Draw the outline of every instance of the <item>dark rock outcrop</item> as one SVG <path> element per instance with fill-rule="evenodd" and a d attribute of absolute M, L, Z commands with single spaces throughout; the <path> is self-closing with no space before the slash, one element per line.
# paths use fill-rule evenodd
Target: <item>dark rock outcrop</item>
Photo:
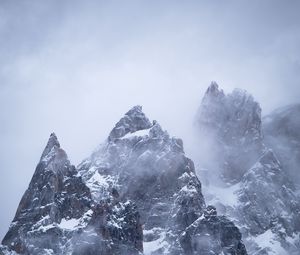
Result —
<path fill-rule="evenodd" d="M 77 250 L 81 248 L 76 241 L 79 235 L 86 238 L 85 247 L 99 247 L 94 245 L 102 243 L 101 249 L 92 253 L 92 254 L 104 254 L 100 252 L 102 248 L 109 254 L 117 254 L 125 249 L 126 244 L 132 250 L 130 254 L 138 254 L 142 249 L 142 242 L 134 243 L 142 239 L 142 234 L 140 230 L 139 215 L 134 206 L 129 203 L 126 207 L 121 202 L 117 201 L 112 205 L 106 202 L 107 210 L 104 217 L 109 219 L 100 223 L 95 220 L 98 206 L 92 199 L 89 188 L 85 185 L 74 166 L 71 165 L 64 150 L 62 150 L 55 134 L 51 134 L 28 188 L 22 198 L 13 221 L 8 232 L 5 236 L 2 242 L 7 254 L 9 249 L 20 254 L 76 254 Z M 122 221 L 123 225 L 119 226 L 110 225 L 112 219 Z M 97 226 L 107 230 L 108 235 L 96 231 Z M 114 210 L 120 206 L 124 206 L 116 214 L 114 214 Z M 136 232 L 135 237 L 129 230 L 131 226 Z M 91 253 L 81 251 L 80 254 L 91 254 Z M 113 239 L 114 247 L 110 244 Z M 131 240 L 125 243 L 124 245 L 124 240 Z M 93 244 L 93 240 L 98 240 L 94 243 Z"/>
<path fill-rule="evenodd" d="M 202 193 L 201 184 L 195 173 L 194 163 L 184 155 L 182 140 L 172 137 L 155 121 L 151 123 L 142 111 L 139 105 L 129 111 L 116 125 L 105 142 L 88 158 L 76 168 L 70 164 L 66 154 L 61 148 L 56 136 L 52 133 L 29 186 L 22 199 L 13 222 L 0 247 L 0 254 L 38 254 L 47 255 L 51 254 L 90 255 L 116 255 L 163 254 L 177 255 L 196 254 L 207 249 L 207 244 L 198 243 L 195 247 L 193 242 L 200 236 L 211 236 L 215 239 L 209 246 L 209 254 L 247 254 L 242 241 L 240 232 L 231 221 L 222 216 L 218 216 L 214 208 L 206 206 Z"/>
<path fill-rule="evenodd" d="M 190 225 L 182 235 L 180 240 L 181 244 L 188 255 L 192 254 L 211 255 L 223 254 L 238 255 L 246 254 L 246 250 L 244 245 L 239 241 L 241 238 L 241 234 L 237 227 L 230 221 L 226 217 L 222 216 L 217 216 L 216 208 L 212 206 L 208 206 L 204 212 L 203 216 L 199 218 L 191 225 Z"/>
<path fill-rule="evenodd" d="M 108 138 L 93 154 L 78 166 L 79 171 L 85 182 L 90 189 L 95 200 L 105 199 L 113 189 L 118 190 L 120 198 L 125 197 L 135 202 L 141 215 L 141 219 L 144 229 L 144 254 L 189 254 L 184 245 L 180 241 L 180 236 L 198 219 L 202 216 L 206 208 L 201 189 L 201 184 L 196 175 L 193 162 L 185 156 L 182 141 L 172 137 L 160 127 L 156 120 L 151 124 L 142 111 L 141 107 L 134 107 L 118 122 Z M 219 248 L 212 247 L 212 251 L 217 252 L 216 248 L 225 251 L 229 243 L 233 245 L 230 240 L 227 244 L 223 243 Z M 242 246 L 241 236 L 237 235 L 232 242 L 237 243 Z M 124 130 L 118 133 L 114 130 Z M 219 235 L 215 235 L 218 241 Z M 130 116 L 139 116 L 134 118 Z"/>

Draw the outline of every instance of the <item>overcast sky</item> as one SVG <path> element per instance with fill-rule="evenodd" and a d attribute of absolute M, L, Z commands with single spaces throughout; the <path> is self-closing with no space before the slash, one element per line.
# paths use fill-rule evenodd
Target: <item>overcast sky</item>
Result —
<path fill-rule="evenodd" d="M 0 149 L 0 202 L 1 206 L 0 237 L 4 235 L 14 215 L 21 197 L 28 185 L 43 149 L 51 132 L 55 132 L 73 164 L 77 165 L 85 157 L 104 139 L 117 121 L 132 106 L 140 104 L 150 119 L 155 119 L 171 134 L 188 140 L 188 130 L 205 91 L 211 80 L 215 80 L 227 93 L 236 87 L 246 89 L 260 102 L 264 114 L 277 107 L 300 101 L 300 0 L 212 1 L 122 1 L 32 1 L 0 0 Z"/>

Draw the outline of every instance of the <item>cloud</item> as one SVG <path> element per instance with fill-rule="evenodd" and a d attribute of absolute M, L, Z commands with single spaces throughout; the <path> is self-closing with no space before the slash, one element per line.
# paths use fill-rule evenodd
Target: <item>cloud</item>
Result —
<path fill-rule="evenodd" d="M 141 104 L 150 119 L 155 119 L 172 134 L 183 138 L 188 148 L 190 139 L 188 131 L 205 90 L 211 80 L 216 80 L 228 93 L 235 87 L 247 88 L 261 104 L 265 113 L 281 105 L 297 102 L 300 95 L 300 62 L 299 1 L 262 1 L 230 1 L 226 2 L 198 1 L 102 1 L 31 1 L 21 2 L 1 1 L 0 8 L 0 106 L 1 164 L 0 202 L 2 206 L 0 236 L 5 233 L 17 207 L 18 203 L 32 176 L 35 166 L 50 133 L 56 132 L 63 147 L 74 164 L 79 163 L 99 143 L 105 139 L 113 126 L 126 111 L 134 105 Z"/>

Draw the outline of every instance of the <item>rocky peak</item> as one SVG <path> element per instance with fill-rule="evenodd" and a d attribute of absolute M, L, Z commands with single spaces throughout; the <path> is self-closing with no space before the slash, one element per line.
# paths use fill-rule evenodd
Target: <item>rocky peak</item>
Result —
<path fill-rule="evenodd" d="M 43 165 L 47 166 L 47 170 L 53 169 L 51 170 L 55 171 L 63 171 L 65 168 L 65 166 L 69 166 L 70 164 L 68 157 L 66 153 L 60 146 L 60 144 L 55 133 L 51 133 L 50 137 L 44 150 L 41 156 L 39 164 L 45 164 Z"/>
<path fill-rule="evenodd" d="M 263 149 L 261 126 L 261 110 L 260 106 L 248 92 L 244 90 L 236 89 L 231 93 L 225 95 L 222 89 L 221 91 L 216 83 L 212 83 L 204 96 L 196 117 L 196 123 L 200 136 L 204 136 L 204 140 L 209 140 L 212 147 L 211 151 L 217 155 L 213 156 L 223 162 L 217 167 L 226 170 L 222 173 L 225 178 L 234 179 L 238 180 L 245 171 L 254 164 L 260 155 Z"/>
<path fill-rule="evenodd" d="M 47 156 L 51 151 L 56 150 L 60 148 L 60 144 L 55 133 L 51 133 L 46 146 L 41 156 L 41 160 Z"/>
<path fill-rule="evenodd" d="M 107 198 L 112 190 L 117 190 L 120 199 L 126 197 L 135 203 L 140 214 L 144 230 L 144 254 L 189 254 L 186 248 L 186 240 L 180 241 L 181 234 L 203 214 L 206 207 L 201 188 L 201 184 L 195 173 L 194 163 L 184 155 L 183 141 L 169 135 L 156 121 L 150 122 L 141 111 L 141 107 L 134 107 L 117 123 L 110 136 L 91 156 L 78 166 L 79 172 L 92 193 L 92 197 L 96 200 Z M 233 241 L 243 246 L 240 236 L 235 236 Z M 213 251 L 217 249 L 227 250 L 222 243 L 221 247 L 210 246 Z M 209 233 L 206 229 L 201 232 L 204 236 Z M 217 216 L 211 222 L 220 220 Z M 248 254 L 244 252 L 239 254 Z M 231 242 L 228 246 L 233 245 Z"/>
<path fill-rule="evenodd" d="M 208 97 L 220 97 L 224 96 L 224 93 L 222 89 L 219 89 L 219 85 L 214 81 L 212 81 L 210 85 L 207 89 L 205 95 L 206 97 L 210 96 Z"/>
<path fill-rule="evenodd" d="M 109 190 L 113 194 L 104 201 L 93 201 L 90 190 L 85 184 L 74 166 L 70 164 L 66 154 L 61 148 L 55 134 L 51 134 L 50 138 L 39 162 L 28 188 L 22 198 L 13 221 L 2 242 L 3 246 L 0 249 L 5 254 L 14 254 L 9 251 L 14 251 L 20 254 L 56 254 L 60 255 L 65 254 L 138 254 L 142 251 L 142 229 L 139 220 L 140 216 L 134 205 L 129 200 L 125 203 L 119 200 L 117 190 Z"/>
<path fill-rule="evenodd" d="M 110 131 L 109 139 L 113 139 L 120 138 L 124 136 L 129 133 L 132 133 L 137 131 L 146 129 L 151 128 L 152 124 L 142 111 L 142 106 L 136 105 L 138 106 L 135 106 L 126 113 L 115 126 L 111 132 Z"/>

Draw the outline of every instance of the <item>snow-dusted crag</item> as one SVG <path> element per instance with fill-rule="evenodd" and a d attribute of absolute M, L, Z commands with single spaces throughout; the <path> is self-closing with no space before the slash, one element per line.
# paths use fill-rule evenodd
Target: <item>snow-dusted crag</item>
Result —
<path fill-rule="evenodd" d="M 246 91 L 237 90 L 226 96 L 216 83 L 212 83 L 205 95 L 197 115 L 197 127 L 201 135 L 204 133 L 209 135 L 210 142 L 217 150 L 209 148 L 209 152 L 214 154 L 214 164 L 207 164 L 208 170 L 199 172 L 200 174 L 212 172 L 220 173 L 222 182 L 211 182 L 206 188 L 207 199 L 219 209 L 222 213 L 226 214 L 235 221 L 236 225 L 241 229 L 247 249 L 250 254 L 276 254 L 280 255 L 287 254 L 299 254 L 300 242 L 299 236 L 300 226 L 300 208 L 299 199 L 296 195 L 296 190 L 288 175 L 284 166 L 273 152 L 264 145 L 261 127 L 260 107 Z M 207 178 L 211 180 L 210 175 L 206 174 Z M 215 167 L 220 169 L 212 169 Z"/>
<path fill-rule="evenodd" d="M 278 157 L 284 169 L 287 173 L 299 190 L 300 186 L 300 107 L 299 103 L 294 105 L 291 105 L 277 109 L 263 118 L 263 127 L 264 139 L 265 143 L 268 147 L 272 148 Z"/>
<path fill-rule="evenodd" d="M 201 191 L 201 184 L 195 173 L 193 162 L 185 156 L 182 141 L 169 135 L 156 121 L 150 122 L 143 112 L 141 106 L 135 106 L 117 123 L 106 141 L 96 149 L 94 153 L 80 164 L 78 168 L 80 174 L 91 191 L 94 200 L 104 200 L 113 190 L 121 200 L 124 196 L 135 202 L 140 213 L 144 231 L 144 254 L 223 254 L 247 254 L 241 239 L 241 235 L 238 229 L 228 220 L 224 217 L 218 216 L 211 206 L 207 208 Z"/>
<path fill-rule="evenodd" d="M 55 134 L 51 134 L 28 188 L 22 198 L 12 223 L 2 242 L 0 254 L 10 254 L 15 252 L 19 254 L 85 254 L 138 254 L 142 249 L 142 231 L 139 221 L 140 217 L 135 205 L 128 201 L 124 203 L 115 199 L 99 201 L 95 203 L 92 198 L 89 188 L 85 185 L 77 171 L 70 163 L 64 150 L 62 150 Z"/>
<path fill-rule="evenodd" d="M 235 212 L 243 233 L 248 239 L 248 243 L 253 246 L 253 250 L 260 254 L 298 254 L 300 246 L 299 232 L 300 230 L 300 204 L 295 192 L 294 186 L 290 181 L 277 158 L 271 150 L 266 150 L 256 164 L 246 172 L 242 179 L 240 186 L 236 193 L 238 197 L 238 202 L 235 208 Z M 252 245 L 253 240 L 258 244 L 257 248 Z"/>
<path fill-rule="evenodd" d="M 233 182 L 239 181 L 241 177 L 255 162 L 261 153 L 263 148 L 261 129 L 261 109 L 259 105 L 250 94 L 245 91 L 236 88 L 232 93 L 226 95 L 223 90 L 219 88 L 217 83 L 213 82 L 208 88 L 204 96 L 196 118 L 196 123 L 201 133 L 209 143 L 210 146 L 209 151 L 214 154 L 212 161 L 217 162 L 214 166 L 211 162 L 207 162 L 208 167 L 219 168 L 222 176 L 226 181 Z"/>
<path fill-rule="evenodd" d="M 172 255 L 209 254 L 247 255 L 245 247 L 241 240 L 241 233 L 230 220 L 223 216 L 219 216 L 213 206 L 206 206 L 201 189 L 201 184 L 195 173 L 193 162 L 185 156 L 182 141 L 169 135 L 156 121 L 150 122 L 143 112 L 141 106 L 136 106 L 126 113 L 115 126 L 104 143 L 99 146 L 90 157 L 85 160 L 76 168 L 70 164 L 66 154 L 61 148 L 56 136 L 52 133 L 28 188 L 21 201 L 15 217 L 0 247 L 0 254 L 44 254 L 101 255 L 168 254 Z"/>

